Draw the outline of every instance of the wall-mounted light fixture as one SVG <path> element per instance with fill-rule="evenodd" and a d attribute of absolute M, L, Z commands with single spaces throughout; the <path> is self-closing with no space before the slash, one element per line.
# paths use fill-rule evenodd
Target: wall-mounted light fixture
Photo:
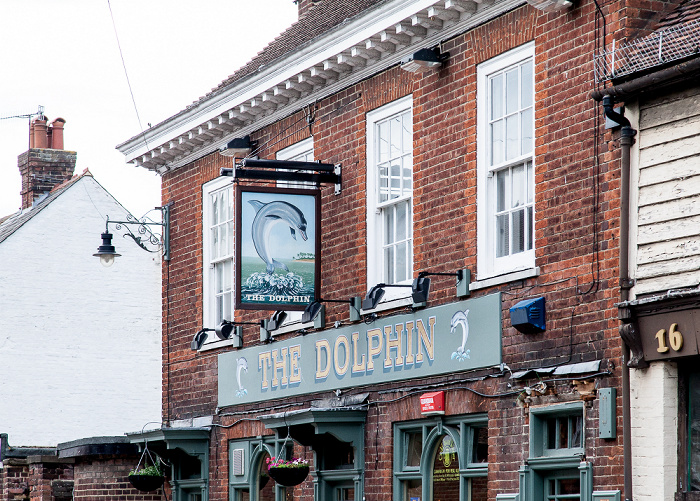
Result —
<path fill-rule="evenodd" d="M 197 332 L 191 342 L 191 349 L 195 351 L 201 349 L 208 336 L 208 332 L 214 331 L 216 329 L 203 328 Z"/>
<path fill-rule="evenodd" d="M 430 286 L 430 278 L 420 277 L 413 280 L 413 284 L 387 284 L 381 283 L 374 286 L 369 290 L 361 305 L 363 310 L 369 310 L 374 309 L 378 305 L 385 293 L 385 288 L 392 287 L 411 287 L 414 306 L 418 307 L 425 304 L 428 298 Z"/>
<path fill-rule="evenodd" d="M 242 158 L 252 153 L 253 148 L 257 146 L 257 141 L 251 141 L 250 136 L 246 134 L 246 136 L 234 139 L 229 142 L 219 150 L 220 154 L 224 156 Z"/>
<path fill-rule="evenodd" d="M 314 321 L 314 328 L 325 328 L 325 306 L 321 303 L 342 303 L 349 304 L 349 321 L 354 322 L 360 320 L 360 309 L 361 297 L 353 297 L 347 300 L 338 300 L 324 299 L 320 298 L 310 303 L 305 309 L 302 315 L 302 323 Z"/>
<path fill-rule="evenodd" d="M 432 49 L 425 48 L 417 51 L 410 56 L 401 61 L 401 69 L 414 73 L 429 71 L 439 67 L 449 58 L 449 52 L 441 53 L 438 48 Z"/>
<path fill-rule="evenodd" d="M 280 328 L 287 316 L 287 313 L 283 311 L 276 311 L 270 319 L 265 319 L 260 321 L 260 342 L 270 342 L 272 339 L 272 332 Z"/>
<path fill-rule="evenodd" d="M 243 343 L 242 330 L 242 325 L 259 325 L 255 322 L 235 322 L 224 319 L 215 329 L 207 328 L 203 328 L 196 333 L 191 343 L 191 350 L 200 350 L 208 336 L 207 332 L 214 332 L 219 339 L 224 340 L 232 339 L 232 347 L 237 348 L 241 348 Z"/>
<path fill-rule="evenodd" d="M 157 222 L 150 219 L 147 214 L 138 219 L 128 214 L 127 221 L 120 221 L 110 220 L 108 215 L 105 226 L 105 232 L 101 234 L 102 242 L 93 256 L 98 257 L 103 266 L 108 267 L 112 265 L 115 258 L 120 256 L 111 242 L 113 237 L 109 230 L 109 224 L 114 224 L 117 230 L 126 229 L 125 237 L 129 237 L 144 250 L 151 253 L 162 252 L 163 258 L 167 262 L 170 258 L 170 204 L 153 209 L 161 211 L 161 222 Z M 149 226 L 159 226 L 163 227 L 161 236 L 150 232 Z"/>
<path fill-rule="evenodd" d="M 466 297 L 470 295 L 469 285 L 471 280 L 471 274 L 469 269 L 465 268 L 454 272 L 440 272 L 424 271 L 419 273 L 419 278 L 429 276 L 456 276 L 457 280 L 456 285 L 456 296 L 459 298 Z"/>
<path fill-rule="evenodd" d="M 232 168 L 223 168 L 219 171 L 221 176 L 230 176 L 236 179 L 249 179 L 261 181 L 273 181 L 304 182 L 320 184 L 335 184 L 335 195 L 341 193 L 341 164 L 332 164 L 317 162 L 244 158 Z"/>

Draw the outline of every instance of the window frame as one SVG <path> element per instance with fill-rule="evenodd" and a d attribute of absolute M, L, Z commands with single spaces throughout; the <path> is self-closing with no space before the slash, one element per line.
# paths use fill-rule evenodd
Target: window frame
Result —
<path fill-rule="evenodd" d="M 535 157 L 534 150 L 535 132 L 534 121 L 536 101 L 534 70 L 535 57 L 534 42 L 529 42 L 480 64 L 477 68 L 477 265 L 477 280 L 483 280 L 503 275 L 535 269 L 535 258 L 536 242 L 534 229 L 536 220 L 535 201 L 536 186 L 535 179 Z M 531 129 L 533 134 L 531 151 L 501 162 L 495 165 L 490 165 L 490 136 L 489 131 L 490 119 L 488 110 L 491 103 L 489 84 L 491 75 L 503 72 L 509 68 L 520 64 L 528 59 L 532 61 L 533 72 L 532 81 L 532 118 Z M 496 257 L 496 225 L 494 220 L 496 209 L 496 172 L 531 163 L 532 177 L 528 179 L 526 167 L 526 177 L 532 185 L 525 197 L 525 207 L 531 206 L 532 227 L 531 248 L 517 253 L 510 253 L 502 257 Z M 526 221 L 525 225 L 526 231 L 528 226 Z M 508 281 L 507 275 L 504 281 Z"/>
<path fill-rule="evenodd" d="M 402 202 L 408 202 L 408 211 L 407 216 L 411 218 L 407 225 L 410 234 L 407 238 L 410 261 L 406 279 L 394 282 L 395 284 L 408 285 L 412 283 L 414 268 L 413 229 L 414 225 L 413 182 L 413 151 L 414 147 L 413 100 L 412 95 L 408 95 L 368 112 L 366 116 L 366 164 L 367 232 L 367 290 L 379 283 L 389 283 L 384 280 L 383 247 L 383 229 L 384 219 L 381 213 L 388 207 L 393 207 Z M 410 194 L 403 193 L 399 197 L 382 202 L 378 201 L 378 169 L 376 159 L 378 153 L 376 128 L 378 124 L 405 112 L 410 112 L 409 121 L 411 125 L 411 185 Z M 382 303 L 409 298 L 411 293 L 409 288 L 401 287 L 397 288 L 387 288 Z"/>
<path fill-rule="evenodd" d="M 416 421 L 394 423 L 393 438 L 394 450 L 393 493 L 391 498 L 395 501 L 405 501 L 404 491 L 406 482 L 412 480 L 422 480 L 422 499 L 431 499 L 431 488 L 432 468 L 440 437 L 446 434 L 451 436 L 458 447 L 458 457 L 460 484 L 460 501 L 467 501 L 471 494 L 470 479 L 476 477 L 487 477 L 489 463 L 476 463 L 471 461 L 476 445 L 474 431 L 485 426 L 488 430 L 488 415 L 483 413 L 440 418 L 429 418 Z M 422 440 L 421 458 L 417 466 L 407 465 L 409 434 L 421 432 Z"/>
<path fill-rule="evenodd" d="M 231 206 L 231 222 L 235 225 L 234 196 L 233 181 L 226 177 L 219 177 L 202 185 L 202 327 L 213 328 L 218 325 L 216 310 L 216 294 L 213 290 L 216 279 L 211 257 L 211 250 L 212 240 L 210 231 L 212 223 L 211 195 L 229 189 L 229 202 Z M 231 281 L 230 302 L 231 318 L 226 320 L 234 321 L 235 311 L 234 307 L 235 249 L 235 230 L 231 235 L 231 255 L 224 259 L 231 259 Z M 204 350 L 232 344 L 234 340 L 221 340 L 210 332 L 201 349 Z"/>

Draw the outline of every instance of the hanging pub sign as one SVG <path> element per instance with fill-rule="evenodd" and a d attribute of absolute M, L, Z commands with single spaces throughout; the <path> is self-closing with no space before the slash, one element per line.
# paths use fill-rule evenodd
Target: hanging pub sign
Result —
<path fill-rule="evenodd" d="M 236 186 L 236 257 L 235 284 L 236 308 L 272 310 L 302 310 L 311 302 L 319 297 L 320 271 L 320 191 L 315 189 L 288 189 Z"/>

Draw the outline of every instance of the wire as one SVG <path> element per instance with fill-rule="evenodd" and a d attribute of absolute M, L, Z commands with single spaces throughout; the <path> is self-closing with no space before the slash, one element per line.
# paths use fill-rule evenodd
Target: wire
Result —
<path fill-rule="evenodd" d="M 150 150 L 146 136 L 141 123 L 140 117 L 131 85 L 121 47 L 116 25 L 111 7 L 110 0 L 107 0 L 107 2 L 111 18 L 119 52 L 128 86 L 134 108 L 139 126 L 146 148 Z"/>

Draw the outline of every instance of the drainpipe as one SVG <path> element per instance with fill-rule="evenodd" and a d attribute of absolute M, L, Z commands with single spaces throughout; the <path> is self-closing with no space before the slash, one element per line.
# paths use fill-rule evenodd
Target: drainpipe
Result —
<path fill-rule="evenodd" d="M 630 153 L 637 131 L 632 128 L 628 119 L 614 110 L 614 99 L 609 95 L 601 96 L 604 110 L 607 117 L 622 127 L 620 134 L 621 160 L 621 191 L 619 251 L 620 295 L 620 301 L 625 302 L 629 300 L 629 291 L 633 283 L 629 276 L 629 207 L 630 185 Z M 630 353 L 629 345 L 623 341 L 622 391 L 623 407 L 623 446 L 624 468 L 624 491 L 626 501 L 632 501 L 632 465 L 630 403 L 630 370 L 628 364 Z"/>

